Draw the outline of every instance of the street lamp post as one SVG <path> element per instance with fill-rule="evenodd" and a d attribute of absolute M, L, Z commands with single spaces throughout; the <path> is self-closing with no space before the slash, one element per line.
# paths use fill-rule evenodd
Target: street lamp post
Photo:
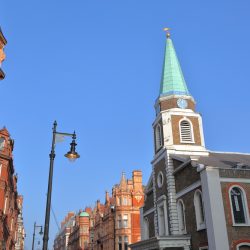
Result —
<path fill-rule="evenodd" d="M 49 172 L 48 187 L 47 198 L 46 207 L 45 220 L 44 229 L 43 246 L 43 250 L 48 250 L 49 230 L 50 214 L 51 204 L 52 184 L 53 174 L 53 170 L 55 155 L 55 149 L 56 135 L 68 136 L 72 136 L 72 140 L 70 150 L 65 156 L 66 157 L 70 160 L 74 160 L 80 157 L 80 156 L 75 150 L 76 145 L 77 145 L 75 141 L 76 140 L 76 136 L 75 132 L 73 133 L 74 134 L 57 132 L 56 130 L 57 124 L 56 120 L 53 125 L 53 132 L 52 141 L 51 152 L 49 156 L 50 158 L 50 167 Z"/>
<path fill-rule="evenodd" d="M 43 234 L 42 227 L 43 226 L 40 226 L 36 225 L 36 221 L 34 224 L 33 236 L 32 245 L 32 250 L 34 250 L 35 235 L 36 228 L 40 228 L 40 230 L 39 234 L 42 235 Z"/>

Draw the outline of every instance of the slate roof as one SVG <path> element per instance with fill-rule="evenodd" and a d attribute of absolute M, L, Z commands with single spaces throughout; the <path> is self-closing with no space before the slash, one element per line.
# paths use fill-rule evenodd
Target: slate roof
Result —
<path fill-rule="evenodd" d="M 210 152 L 208 157 L 200 157 L 198 161 L 198 162 L 207 166 L 211 166 L 223 168 L 246 168 L 250 169 L 250 154 L 234 153 L 214 152 Z"/>
<path fill-rule="evenodd" d="M 210 151 L 208 156 L 201 156 L 196 160 L 192 160 L 191 163 L 194 164 L 203 164 L 206 166 L 211 166 L 221 168 L 226 168 L 230 169 L 231 168 L 250 169 L 250 154 L 239 153 L 229 152 L 214 152 Z M 177 158 L 182 160 L 184 162 L 191 159 L 190 158 L 190 157 L 186 155 L 178 155 Z M 172 155 L 173 158 L 175 158 L 175 155 Z"/>

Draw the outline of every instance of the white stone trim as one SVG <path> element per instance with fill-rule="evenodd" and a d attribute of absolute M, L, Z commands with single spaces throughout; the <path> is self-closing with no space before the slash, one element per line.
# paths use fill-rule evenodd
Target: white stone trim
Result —
<path fill-rule="evenodd" d="M 204 168 L 200 173 L 202 187 L 204 208 L 205 214 L 206 228 L 208 240 L 209 249 L 214 250 L 229 250 L 229 243 L 224 208 L 221 185 L 219 174 L 219 170 L 212 168 Z"/>
<path fill-rule="evenodd" d="M 221 177 L 220 180 L 221 182 L 225 182 L 240 183 L 250 183 L 250 179 L 248 178 L 227 178 Z"/>
<path fill-rule="evenodd" d="M 160 229 L 159 224 L 160 226 L 159 217 L 159 208 L 162 207 L 163 207 L 164 216 L 164 220 L 165 234 L 163 235 L 169 235 L 168 220 L 167 206 L 166 201 L 167 199 L 165 195 L 160 196 L 157 200 L 157 206 L 158 220 L 159 236 L 160 234 Z"/>
<path fill-rule="evenodd" d="M 176 168 L 173 172 L 174 175 L 183 169 L 190 163 L 191 163 L 191 159 L 188 160 L 184 162 Z"/>
<path fill-rule="evenodd" d="M 145 212 L 143 214 L 144 217 L 154 212 L 155 210 L 155 208 L 153 207 L 151 208 Z"/>
<path fill-rule="evenodd" d="M 178 216 L 179 226 L 179 230 L 180 234 L 185 234 L 187 233 L 186 228 L 186 222 L 185 209 L 185 205 L 182 199 L 178 199 L 180 200 L 177 200 L 177 208 Z M 184 228 L 185 229 L 181 230 L 180 224 L 181 220 Z M 182 208 L 182 209 L 179 208 L 183 207 Z M 182 220 L 183 218 L 183 222 Z"/>
<path fill-rule="evenodd" d="M 179 227 L 177 210 L 176 197 L 175 178 L 173 174 L 174 169 L 173 166 L 173 161 L 170 155 L 168 153 L 165 161 L 166 171 L 167 190 L 168 194 L 167 202 L 168 202 L 169 221 L 170 229 L 169 227 L 170 234 L 175 235 L 179 235 Z"/>
<path fill-rule="evenodd" d="M 205 147 L 205 142 L 204 135 L 203 124 L 201 116 L 199 116 L 198 120 L 200 131 L 201 145 L 201 146 Z"/>
<path fill-rule="evenodd" d="M 157 209 L 156 198 L 156 185 L 155 181 L 156 183 L 155 178 L 155 167 L 153 164 L 153 179 L 152 177 L 153 181 L 153 192 L 154 208 L 154 223 L 155 235 L 157 238 L 158 234 L 158 216 L 157 211 L 156 207 Z"/>
<path fill-rule="evenodd" d="M 193 125 L 190 119 L 188 119 L 185 115 L 183 118 L 179 120 L 179 128 L 180 142 L 183 143 L 191 143 L 191 144 L 195 143 L 194 136 Z M 189 124 L 190 125 L 191 141 L 183 141 L 182 138 L 181 133 L 182 135 L 181 122 L 183 121 L 187 121 Z"/>
<path fill-rule="evenodd" d="M 195 182 L 191 185 L 187 187 L 180 191 L 176 194 L 176 198 L 178 199 L 186 194 L 199 187 L 200 185 L 201 187 L 201 181 L 197 181 Z"/>
<path fill-rule="evenodd" d="M 194 194 L 194 198 L 193 199 L 195 211 L 196 221 L 197 231 L 198 231 L 202 230 L 206 228 L 205 220 L 205 216 L 204 205 L 203 197 L 202 193 L 200 189 L 197 189 Z M 201 200 L 202 204 L 199 204 L 198 196 L 200 195 L 201 196 Z M 200 211 L 201 209 L 203 213 L 203 222 L 201 219 L 202 215 Z M 203 206 L 200 206 L 201 205 Z"/>
<path fill-rule="evenodd" d="M 159 171 L 157 177 L 157 184 L 158 188 L 161 188 L 163 186 L 165 178 L 164 179 L 164 175 L 162 171 Z"/>
<path fill-rule="evenodd" d="M 250 246 L 250 243 L 248 242 L 243 243 L 245 242 L 243 242 L 237 245 L 237 250 L 241 250 L 240 249 L 239 247 L 244 246 Z"/>
<path fill-rule="evenodd" d="M 156 164 L 161 160 L 166 157 L 165 156 L 166 149 L 163 147 L 160 151 L 156 153 L 154 158 L 151 162 L 151 164 L 155 165 Z"/>
<path fill-rule="evenodd" d="M 236 184 L 234 185 L 233 185 L 229 188 L 228 192 L 230 203 L 231 213 L 233 224 L 233 226 L 238 226 L 236 227 L 245 226 L 250 226 L 249 212 L 248 203 L 245 191 L 242 187 Z M 244 223 L 235 223 L 233 210 L 231 196 L 231 190 L 235 187 L 239 188 L 242 192 L 243 196 L 242 199 L 243 197 L 243 205 L 245 216 L 245 218 L 246 222 Z"/>
<path fill-rule="evenodd" d="M 228 154 L 233 154 L 246 155 L 250 156 L 250 153 L 246 153 L 236 152 L 231 152 L 217 151 L 210 151 L 209 149 L 209 152 L 213 153 Z"/>

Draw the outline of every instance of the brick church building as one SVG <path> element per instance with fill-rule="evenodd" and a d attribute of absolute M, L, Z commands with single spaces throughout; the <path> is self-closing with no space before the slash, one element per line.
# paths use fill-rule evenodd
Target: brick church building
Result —
<path fill-rule="evenodd" d="M 160 89 L 160 93 L 155 103 L 156 117 L 153 123 L 155 152 L 152 162 L 152 173 L 145 190 L 145 203 L 141 210 L 141 226 L 142 240 L 137 243 L 130 245 L 132 250 L 153 250 L 157 249 L 180 250 L 250 250 L 250 154 L 217 152 L 212 152 L 205 147 L 202 118 L 195 108 L 195 101 L 188 89 L 169 33 L 167 33 L 166 45 L 162 79 Z"/>

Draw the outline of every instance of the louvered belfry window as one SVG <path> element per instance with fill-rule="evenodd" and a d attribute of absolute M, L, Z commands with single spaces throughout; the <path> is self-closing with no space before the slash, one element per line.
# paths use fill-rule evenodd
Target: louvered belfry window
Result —
<path fill-rule="evenodd" d="M 180 130 L 181 142 L 185 143 L 186 142 L 188 143 L 193 142 L 192 127 L 189 121 L 185 120 L 182 120 L 180 124 Z"/>

